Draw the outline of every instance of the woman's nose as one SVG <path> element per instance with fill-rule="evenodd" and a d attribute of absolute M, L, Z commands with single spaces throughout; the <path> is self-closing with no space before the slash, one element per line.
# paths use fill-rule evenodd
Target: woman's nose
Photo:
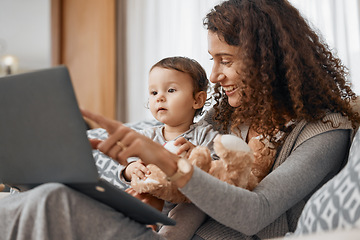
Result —
<path fill-rule="evenodd" d="M 210 75 L 210 80 L 212 83 L 216 83 L 221 82 L 224 78 L 225 80 L 225 76 L 224 74 L 220 72 L 212 71 Z"/>

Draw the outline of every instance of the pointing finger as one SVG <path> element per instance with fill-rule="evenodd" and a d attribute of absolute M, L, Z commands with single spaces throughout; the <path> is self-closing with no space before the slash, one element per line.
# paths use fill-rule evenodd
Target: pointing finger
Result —
<path fill-rule="evenodd" d="M 83 116 L 93 121 L 99 125 L 107 130 L 110 134 L 114 132 L 121 123 L 117 121 L 109 119 L 99 114 L 94 113 L 84 109 L 80 109 L 81 112 Z"/>

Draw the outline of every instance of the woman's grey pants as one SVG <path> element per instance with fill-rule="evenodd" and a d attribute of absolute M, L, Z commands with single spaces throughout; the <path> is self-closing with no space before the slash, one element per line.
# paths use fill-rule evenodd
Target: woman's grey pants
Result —
<path fill-rule="evenodd" d="M 130 239 L 161 239 L 161 237 L 155 233 L 149 228 L 126 217 L 122 214 L 105 205 L 61 184 L 55 183 L 49 183 L 19 194 L 12 195 L 0 200 L 0 239 L 42 240 L 45 239 L 57 240 L 84 239 L 88 240 L 123 239 L 129 240 Z"/>

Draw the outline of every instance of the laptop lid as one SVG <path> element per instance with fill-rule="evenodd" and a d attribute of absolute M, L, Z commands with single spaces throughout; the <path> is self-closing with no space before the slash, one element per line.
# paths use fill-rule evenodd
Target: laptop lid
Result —
<path fill-rule="evenodd" d="M 102 202 L 132 218 L 142 223 L 149 224 L 160 223 L 174 225 L 174 221 L 168 218 L 159 211 L 135 198 L 105 181 L 100 179 L 95 164 L 91 147 L 86 134 L 86 124 L 80 112 L 67 68 L 63 66 L 22 74 L 8 76 L 0 78 L 0 182 L 23 189 L 27 189 L 43 183 L 52 182 L 58 182 L 63 183 L 97 200 Z"/>
<path fill-rule="evenodd" d="M 46 182 L 76 183 L 89 182 L 96 182 L 98 177 L 96 166 L 89 162 L 94 162 L 90 145 L 86 135 L 86 125 L 80 113 L 67 68 L 63 66 L 0 78 L 0 152 L 0 179 L 5 183 L 17 185 L 22 184 L 34 185 Z"/>

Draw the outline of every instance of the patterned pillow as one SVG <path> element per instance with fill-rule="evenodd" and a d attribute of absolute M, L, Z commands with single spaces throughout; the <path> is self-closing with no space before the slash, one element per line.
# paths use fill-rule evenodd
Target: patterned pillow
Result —
<path fill-rule="evenodd" d="M 98 150 L 93 150 L 93 155 L 100 177 L 105 180 L 122 189 L 128 188 L 128 185 L 122 182 L 119 178 L 119 173 L 124 167 L 124 166 L 115 161 Z M 137 131 L 154 126 L 162 124 L 154 120 L 150 120 L 148 121 L 144 121 L 125 124 L 129 127 Z M 108 134 L 105 129 L 99 128 L 97 129 L 92 129 L 87 131 L 88 138 L 95 138 L 103 140 L 107 138 Z"/>
<path fill-rule="evenodd" d="M 297 228 L 294 235 L 301 235 L 311 233 L 318 233 L 333 230 L 343 229 L 360 228 L 360 131 L 358 131 L 351 146 L 348 161 L 346 165 L 341 172 L 316 192 L 309 200 L 305 206 L 298 222 Z"/>

